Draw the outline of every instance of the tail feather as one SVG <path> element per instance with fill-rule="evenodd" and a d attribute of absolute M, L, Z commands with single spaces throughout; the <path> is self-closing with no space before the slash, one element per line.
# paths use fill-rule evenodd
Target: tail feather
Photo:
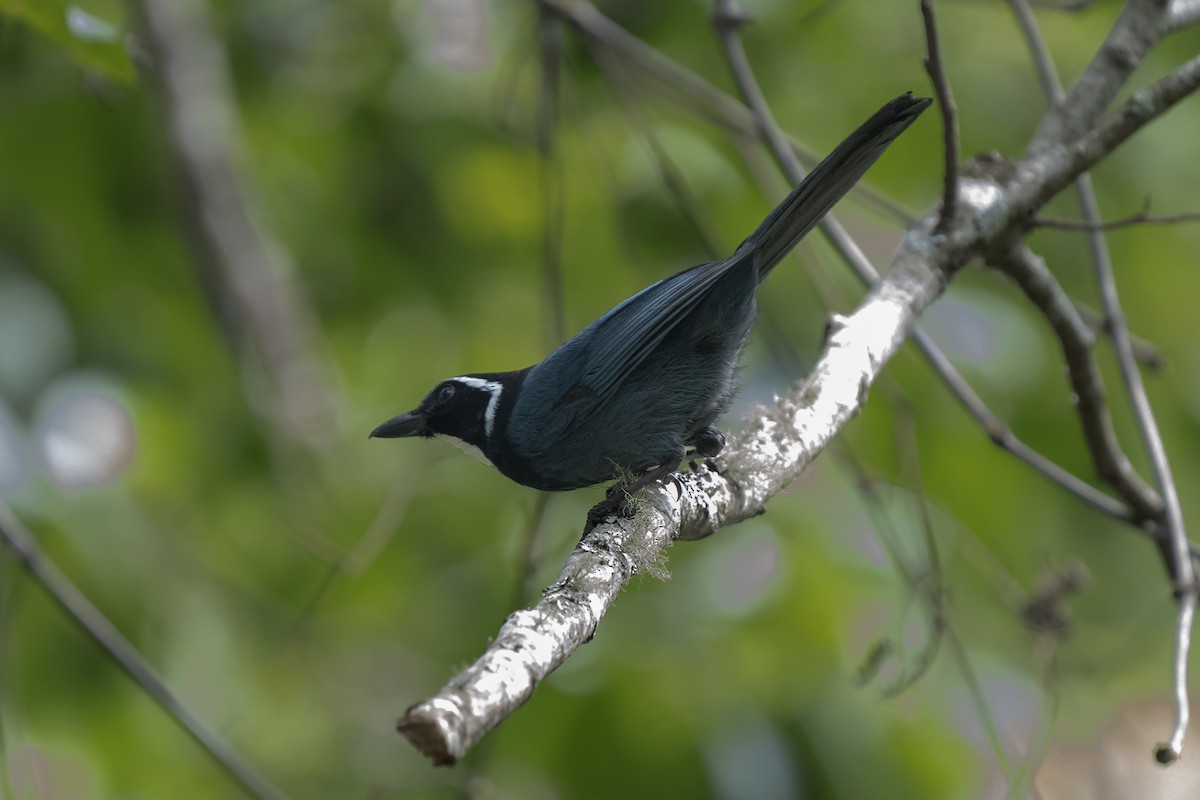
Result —
<path fill-rule="evenodd" d="M 909 92 L 889 102 L 838 145 L 831 154 L 819 163 L 739 247 L 738 254 L 744 256 L 752 251 L 761 281 L 775 266 L 825 215 L 858 181 L 887 148 L 932 102 L 927 98 L 916 98 Z"/>

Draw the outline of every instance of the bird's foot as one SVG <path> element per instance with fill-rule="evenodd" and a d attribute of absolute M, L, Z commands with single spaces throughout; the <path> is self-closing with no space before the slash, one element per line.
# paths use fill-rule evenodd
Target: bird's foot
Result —
<path fill-rule="evenodd" d="M 724 434 L 714 426 L 708 426 L 696 432 L 689 443 L 695 455 L 703 457 L 715 457 L 721 452 L 726 442 Z"/>
<path fill-rule="evenodd" d="M 623 488 L 620 484 L 616 484 L 607 491 L 606 498 L 597 504 L 589 510 L 583 534 L 585 536 L 598 525 L 611 517 L 623 515 L 628 511 L 628 497 L 623 493 L 616 490 Z"/>
<path fill-rule="evenodd" d="M 653 466 L 632 480 L 624 483 L 615 483 L 606 490 L 606 497 L 589 511 L 583 534 L 585 536 L 600 523 L 613 516 L 633 516 L 634 510 L 630 501 L 643 488 L 670 475 L 676 468 L 682 457 L 682 450 L 678 458 L 665 464 Z"/>

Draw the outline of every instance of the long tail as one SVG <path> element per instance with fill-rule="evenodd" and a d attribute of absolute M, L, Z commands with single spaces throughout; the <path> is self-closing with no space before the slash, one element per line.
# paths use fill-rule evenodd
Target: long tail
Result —
<path fill-rule="evenodd" d="M 858 181 L 887 148 L 932 102 L 929 98 L 916 98 L 909 92 L 887 103 L 836 147 L 833 152 L 814 168 L 741 245 L 734 257 L 741 259 L 752 251 L 761 281 L 774 267 Z"/>

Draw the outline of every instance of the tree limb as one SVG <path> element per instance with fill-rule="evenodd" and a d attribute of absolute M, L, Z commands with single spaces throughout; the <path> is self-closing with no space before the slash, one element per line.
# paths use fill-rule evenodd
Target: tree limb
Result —
<path fill-rule="evenodd" d="M 287 251 L 269 231 L 260 199 L 244 174 L 245 153 L 237 129 L 237 115 L 223 50 L 211 31 L 203 0 L 134 0 L 161 82 L 163 111 L 171 150 L 183 191 L 185 219 L 201 254 L 195 263 L 214 315 L 234 343 L 254 354 L 258 361 L 248 373 L 265 372 L 268 384 L 262 416 L 290 442 L 306 445 L 320 444 L 334 428 L 325 366 L 316 349 L 316 320 L 297 281 L 295 267 Z M 252 386 L 246 387 L 252 405 L 264 405 Z"/>
<path fill-rule="evenodd" d="M 262 800 L 286 800 L 287 796 L 243 758 L 235 748 L 177 697 L 137 649 L 40 549 L 33 537 L 4 501 L 0 498 L 0 546 L 7 546 L 15 555 L 25 570 L 52 598 L 74 623 L 85 632 L 191 737 L 235 780 L 253 796 Z"/>
<path fill-rule="evenodd" d="M 1161 0 L 1130 0 L 1092 60 L 1069 93 L 1055 103 L 1043 119 L 1029 146 L 1029 153 L 1035 153 L 1045 148 L 1074 141 L 1093 128 L 1150 50 L 1165 33 L 1165 14 Z"/>
<path fill-rule="evenodd" d="M 990 262 L 1012 279 L 1049 322 L 1061 345 L 1085 438 L 1097 472 L 1143 518 L 1158 519 L 1162 513 L 1162 502 L 1158 494 L 1139 477 L 1117 439 L 1108 408 L 1105 387 L 1092 354 L 1094 337 L 1045 263 L 1023 244 L 1013 242 L 1008 249 L 990 255 Z"/>

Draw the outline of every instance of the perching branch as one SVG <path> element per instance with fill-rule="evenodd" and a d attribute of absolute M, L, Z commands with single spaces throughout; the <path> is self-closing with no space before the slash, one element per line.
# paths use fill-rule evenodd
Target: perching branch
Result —
<path fill-rule="evenodd" d="M 1165 33 L 1171 33 L 1200 23 L 1200 0 L 1172 0 L 1169 6 L 1165 29 Z"/>
<path fill-rule="evenodd" d="M 286 800 L 287 796 L 244 759 L 233 746 L 173 694 L 162 679 L 136 648 L 39 548 L 36 541 L 4 501 L 0 499 L 0 544 L 13 552 L 24 569 L 53 599 L 72 621 L 79 625 L 145 692 L 235 780 L 251 795 L 262 800 Z"/>

